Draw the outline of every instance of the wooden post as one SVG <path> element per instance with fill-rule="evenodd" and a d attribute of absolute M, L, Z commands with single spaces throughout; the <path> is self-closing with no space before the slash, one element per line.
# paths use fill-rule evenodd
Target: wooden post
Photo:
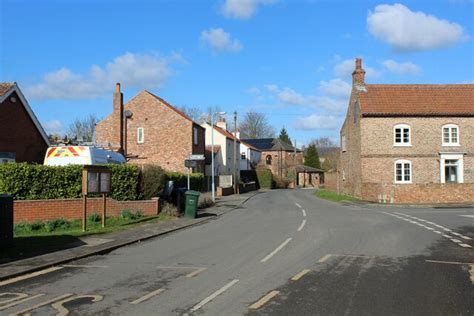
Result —
<path fill-rule="evenodd" d="M 106 194 L 104 194 L 106 193 L 102 194 L 103 203 L 102 214 L 102 228 L 105 228 L 106 226 L 106 205 L 107 201 L 106 198 Z"/>
<path fill-rule="evenodd" d="M 87 228 L 87 196 L 85 193 L 83 196 L 83 210 L 82 227 L 82 231 L 85 232 Z"/>

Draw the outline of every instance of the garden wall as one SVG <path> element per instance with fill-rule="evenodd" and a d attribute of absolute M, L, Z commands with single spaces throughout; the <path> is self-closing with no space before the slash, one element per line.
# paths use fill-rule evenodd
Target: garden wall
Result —
<path fill-rule="evenodd" d="M 14 223 L 42 221 L 47 220 L 53 220 L 59 218 L 63 218 L 67 220 L 81 219 L 83 210 L 83 199 L 57 199 L 53 200 L 14 200 Z M 146 216 L 157 215 L 160 211 L 160 201 L 157 197 L 150 200 L 130 201 L 117 201 L 107 197 L 107 216 L 119 216 L 122 211 L 127 209 L 134 212 L 139 210 Z M 102 198 L 87 198 L 87 215 L 95 213 L 102 214 Z"/>

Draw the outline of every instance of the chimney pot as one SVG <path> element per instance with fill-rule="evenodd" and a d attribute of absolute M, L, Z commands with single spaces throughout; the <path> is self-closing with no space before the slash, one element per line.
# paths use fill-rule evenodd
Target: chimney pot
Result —
<path fill-rule="evenodd" d="M 357 69 L 361 69 L 362 67 L 362 59 L 360 58 L 356 58 L 355 64 L 355 68 Z"/>
<path fill-rule="evenodd" d="M 358 57 L 355 61 L 355 69 L 352 74 L 352 80 L 353 86 L 364 86 L 365 84 L 365 71 L 362 67 L 362 58 Z"/>
<path fill-rule="evenodd" d="M 116 88 L 115 92 L 118 93 L 122 92 L 121 91 L 121 87 L 120 83 L 116 83 Z"/>

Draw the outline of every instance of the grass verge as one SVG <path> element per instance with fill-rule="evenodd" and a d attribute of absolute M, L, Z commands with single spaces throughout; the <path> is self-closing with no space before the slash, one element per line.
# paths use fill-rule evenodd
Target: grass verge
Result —
<path fill-rule="evenodd" d="M 331 201 L 335 202 L 348 201 L 359 201 L 359 199 L 355 197 L 347 195 L 340 194 L 333 192 L 320 189 L 313 194 L 317 197 Z"/>
<path fill-rule="evenodd" d="M 45 254 L 57 251 L 81 246 L 86 244 L 79 237 L 122 231 L 137 226 L 144 223 L 152 223 L 173 218 L 170 216 L 161 214 L 156 216 L 141 216 L 137 218 L 125 217 L 120 216 L 107 218 L 106 227 L 102 229 L 100 218 L 89 216 L 87 224 L 87 232 L 82 232 L 81 220 L 67 221 L 61 221 L 60 219 L 53 221 L 27 224 L 19 224 L 15 225 L 14 241 L 12 246 L 0 248 L 0 264 Z M 51 229 L 51 222 L 59 222 L 52 231 Z"/>

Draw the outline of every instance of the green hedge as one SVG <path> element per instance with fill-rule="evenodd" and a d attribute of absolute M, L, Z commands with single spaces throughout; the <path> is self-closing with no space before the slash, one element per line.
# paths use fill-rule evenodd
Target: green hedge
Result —
<path fill-rule="evenodd" d="M 82 166 L 77 165 L 59 166 L 29 165 L 25 163 L 10 163 L 8 164 L 0 164 L 0 193 L 6 193 L 14 196 L 14 199 L 21 200 L 56 199 L 81 198 L 82 189 Z M 132 165 L 108 165 L 112 170 L 112 190 L 110 197 L 119 200 L 136 200 L 139 196 L 139 188 L 138 183 L 139 177 L 139 167 Z"/>
<path fill-rule="evenodd" d="M 7 164 L 0 164 L 0 193 L 12 194 L 16 200 L 60 199 L 80 198 L 82 191 L 82 166 L 77 165 L 59 166 L 29 165 L 25 163 L 11 163 Z M 165 172 L 160 166 L 140 166 L 128 164 L 121 165 L 108 164 L 112 171 L 112 191 L 110 197 L 117 200 L 130 200 L 147 199 L 158 196 L 162 192 L 165 182 L 169 180 L 175 181 L 175 187 L 187 187 L 187 174 L 175 172 Z M 190 175 L 191 189 L 201 191 L 204 179 L 204 175 L 200 173 L 194 173 Z"/>
<path fill-rule="evenodd" d="M 175 183 L 175 188 L 180 187 L 187 187 L 187 174 L 176 172 L 166 172 L 166 180 L 169 181 L 174 181 Z M 203 186 L 204 180 L 204 175 L 201 173 L 191 173 L 190 178 L 190 186 L 192 190 L 201 191 Z"/>
<path fill-rule="evenodd" d="M 260 170 L 256 170 L 258 182 L 260 188 L 265 189 L 272 189 L 273 187 L 273 177 L 271 171 L 267 169 L 264 169 Z"/>

